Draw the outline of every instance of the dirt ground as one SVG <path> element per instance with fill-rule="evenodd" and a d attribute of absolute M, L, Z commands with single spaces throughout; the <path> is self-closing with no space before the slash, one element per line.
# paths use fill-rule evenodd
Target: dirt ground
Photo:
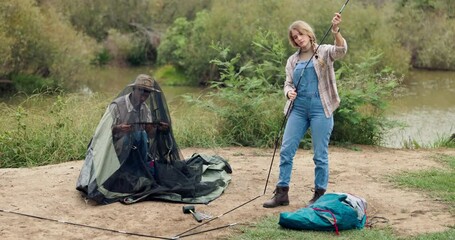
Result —
<path fill-rule="evenodd" d="M 182 207 L 186 204 L 155 201 L 149 201 L 128 205 L 117 203 L 98 206 L 84 200 L 75 188 L 76 183 L 83 161 L 76 161 L 55 165 L 24 169 L 0 169 L 0 239 L 144 239 L 151 236 L 160 237 L 164 239 L 178 236 L 185 239 L 218 239 L 241 232 L 241 228 L 267 216 L 278 216 L 280 212 L 297 210 L 305 206 L 305 202 L 311 198 L 312 192 L 313 172 L 312 153 L 307 150 L 300 150 L 296 155 L 290 191 L 290 205 L 273 209 L 264 209 L 261 204 L 271 197 L 277 179 L 279 156 L 275 157 L 266 194 L 263 194 L 270 164 L 272 159 L 273 149 L 265 149 L 233 147 L 229 148 L 205 149 L 190 148 L 181 150 L 184 156 L 189 158 L 194 152 L 221 156 L 230 162 L 233 169 L 232 180 L 226 191 L 217 199 L 206 205 L 195 205 L 197 211 L 213 218 L 198 224 L 191 216 L 182 212 Z M 448 207 L 439 200 L 417 191 L 400 189 L 392 185 L 388 180 L 388 176 L 401 172 L 444 167 L 433 158 L 439 154 L 455 155 L 455 149 L 419 150 L 405 150 L 360 146 L 361 152 L 335 147 L 330 147 L 330 180 L 328 192 L 348 192 L 364 198 L 368 201 L 368 218 L 379 217 L 387 219 L 387 223 L 379 222 L 372 227 L 383 227 L 389 225 L 398 234 L 407 236 L 430 232 L 444 231 L 455 225 L 455 217 L 449 213 Z M 211 231 L 200 232 L 226 226 L 230 224 L 236 225 Z M 137 235 L 124 234 L 116 231 L 123 231 Z M 184 236 L 193 233 L 197 235 Z"/>

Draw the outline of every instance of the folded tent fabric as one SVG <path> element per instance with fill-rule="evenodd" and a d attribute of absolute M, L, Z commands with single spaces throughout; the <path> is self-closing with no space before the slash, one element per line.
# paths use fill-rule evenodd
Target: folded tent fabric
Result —
<path fill-rule="evenodd" d="M 362 198 L 346 193 L 327 193 L 322 196 L 314 203 L 306 208 L 302 208 L 294 212 L 284 212 L 280 213 L 279 223 L 282 227 L 292 229 L 301 230 L 334 231 L 352 229 L 359 229 L 363 228 L 366 222 L 366 214 L 367 202 Z"/>

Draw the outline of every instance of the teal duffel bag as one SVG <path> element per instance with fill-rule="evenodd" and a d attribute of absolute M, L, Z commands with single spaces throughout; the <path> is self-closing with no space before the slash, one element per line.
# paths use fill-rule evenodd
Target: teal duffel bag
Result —
<path fill-rule="evenodd" d="M 366 215 L 367 202 L 362 198 L 346 193 L 328 193 L 320 197 L 315 203 L 314 203 L 305 208 L 300 209 L 294 212 L 284 212 L 280 213 L 279 223 L 282 227 L 291 229 L 304 230 L 334 231 L 339 234 L 338 230 L 357 229 L 362 229 L 365 225 L 367 216 Z"/>

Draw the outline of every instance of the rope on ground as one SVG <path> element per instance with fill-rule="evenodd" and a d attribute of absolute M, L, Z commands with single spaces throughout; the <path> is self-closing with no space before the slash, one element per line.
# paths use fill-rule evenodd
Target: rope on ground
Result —
<path fill-rule="evenodd" d="M 209 220 L 195 227 L 189 229 L 181 233 L 176 235 L 174 238 L 177 238 L 185 236 L 193 235 L 195 234 L 186 234 L 189 232 L 194 230 L 211 222 L 233 211 L 255 200 L 263 196 L 263 194 L 261 195 L 259 195 L 241 204 L 216 217 Z M 223 228 L 232 225 L 230 224 L 219 228 Z M 201 233 L 203 232 L 197 232 L 199 233 L 194 233 L 196 234 Z"/>
<path fill-rule="evenodd" d="M 162 239 L 174 239 L 176 238 L 163 237 L 146 234 L 136 233 L 130 232 L 111 229 L 93 226 L 89 225 L 70 222 L 62 220 L 58 220 L 39 216 L 28 214 L 12 211 L 8 210 L 0 209 L 0 212 L 9 213 L 21 216 L 29 217 L 37 219 L 50 221 L 67 224 L 70 225 L 82 227 L 111 232 L 134 236 L 145 237 L 149 238 Z"/>

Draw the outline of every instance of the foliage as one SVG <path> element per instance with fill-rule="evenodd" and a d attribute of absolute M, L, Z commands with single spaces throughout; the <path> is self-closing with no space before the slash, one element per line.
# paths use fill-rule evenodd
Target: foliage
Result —
<path fill-rule="evenodd" d="M 188 0 L 184 1 L 168 0 L 85 0 L 78 1 L 65 0 L 43 0 L 41 5 L 51 5 L 58 9 L 66 20 L 79 31 L 89 36 L 105 46 L 108 49 L 112 49 L 107 45 L 111 42 L 106 42 L 110 37 L 110 33 L 114 30 L 121 35 L 126 35 L 132 39 L 127 53 L 123 55 L 118 55 L 113 52 L 109 53 L 114 56 L 112 63 L 122 65 L 126 63 L 130 65 L 135 66 L 154 64 L 157 58 L 156 49 L 159 44 L 162 33 L 173 20 L 181 16 L 192 18 L 199 11 L 209 6 L 211 0 Z"/>
<path fill-rule="evenodd" d="M 219 1 L 213 1 L 213 5 L 210 11 L 199 12 L 193 21 L 182 18 L 175 21 L 167 30 L 165 37 L 158 50 L 159 60 L 159 64 L 171 64 L 184 71 L 188 78 L 193 83 L 200 83 L 205 84 L 212 80 L 219 80 L 218 71 L 214 65 L 209 62 L 217 56 L 217 52 L 207 46 L 214 44 L 224 46 L 228 46 L 231 50 L 228 54 L 227 59 L 236 57 L 237 52 L 243 56 L 242 60 L 249 56 L 255 58 L 251 44 L 251 40 L 258 32 L 259 27 L 267 28 L 273 14 L 273 20 L 282 21 L 282 18 L 277 17 L 279 11 L 285 5 L 278 1 L 245 2 L 236 0 L 227 2 Z M 258 62 L 262 60 L 256 58 L 252 60 Z M 263 15 L 267 11 L 267 16 Z"/>
<path fill-rule="evenodd" d="M 219 121 L 216 127 L 222 139 L 227 139 L 227 143 L 251 146 L 271 146 L 280 128 L 282 107 L 284 100 L 280 89 L 285 78 L 283 69 L 287 58 L 285 48 L 277 35 L 270 32 L 266 31 L 255 36 L 253 44 L 256 50 L 255 54 L 262 55 L 257 59 L 268 59 L 262 62 L 249 62 L 242 64 L 240 55 L 228 60 L 230 48 L 215 47 L 222 58 L 211 61 L 220 69 L 220 81 L 211 81 L 211 88 L 215 90 L 195 100 L 190 98 L 192 102 L 213 112 Z M 386 120 L 384 112 L 387 105 L 387 99 L 392 95 L 400 80 L 390 69 L 381 69 L 377 67 L 383 55 L 372 53 L 364 59 L 362 64 L 352 65 L 345 64 L 337 71 L 340 96 L 342 100 L 340 106 L 335 113 L 335 126 L 332 136 L 332 140 L 339 143 L 380 144 L 385 129 L 392 126 L 391 122 Z"/>
<path fill-rule="evenodd" d="M 98 66 L 102 66 L 107 65 L 112 58 L 111 54 L 109 53 L 108 49 L 104 48 L 103 48 L 97 52 L 94 59 L 91 62 L 91 64 Z"/>
<path fill-rule="evenodd" d="M 197 147 L 212 148 L 231 145 L 228 141 L 221 136 L 219 130 L 216 126 L 218 120 L 215 113 L 207 111 L 200 107 L 196 106 L 180 108 L 177 114 L 178 116 L 173 118 L 173 133 L 180 147 Z"/>
<path fill-rule="evenodd" d="M 147 24 L 150 23 L 152 16 L 148 13 L 153 6 L 150 1 L 114 0 L 78 0 L 80 1 L 64 0 L 53 1 L 47 0 L 48 5 L 52 5 L 59 9 L 59 11 L 63 13 L 75 28 L 85 33 L 100 42 L 108 36 L 108 30 L 112 29 L 116 29 L 122 32 L 129 32 L 131 29 L 131 23 Z"/>
<path fill-rule="evenodd" d="M 403 148 L 408 149 L 430 148 L 455 148 L 455 134 L 450 135 L 452 136 L 438 136 L 438 137 L 435 141 L 435 142 L 428 144 L 420 144 L 417 140 L 413 139 L 409 139 L 403 142 Z"/>
<path fill-rule="evenodd" d="M 12 45 L 14 39 L 13 39 L 9 36 L 8 35 L 6 29 L 7 31 L 6 19 L 2 17 L 0 17 L 0 42 L 3 44 L 0 44 L 0 60 L 1 58 L 0 65 L 0 75 L 1 75 L 8 71 L 8 67 L 7 63 L 12 61 L 12 54 L 10 50 L 10 46 Z"/>
<path fill-rule="evenodd" d="M 131 47 L 126 59 L 129 64 L 133 66 L 136 66 L 147 65 L 148 62 L 154 62 L 156 57 L 155 51 L 156 53 L 156 51 L 150 44 L 147 40 L 135 38 L 135 40 Z"/>
<path fill-rule="evenodd" d="M 107 38 L 111 29 L 115 29 L 120 32 L 127 34 L 134 33 L 137 29 L 133 28 L 136 24 L 144 26 L 154 32 L 159 32 L 163 30 L 178 17 L 186 17 L 190 19 L 194 19 L 195 13 L 210 6 L 210 0 L 188 0 L 184 1 L 176 0 L 80 0 L 76 1 L 70 0 L 41 0 L 41 1 L 58 9 L 71 23 L 75 28 L 84 33 L 101 42 Z"/>
<path fill-rule="evenodd" d="M 390 26 L 396 23 L 390 21 L 395 14 L 392 4 L 388 3 L 380 6 L 376 6 L 370 3 L 366 4 L 359 4 L 355 2 L 350 2 L 343 16 L 343 21 L 341 26 L 343 35 L 347 41 L 349 49 L 344 61 L 354 64 L 361 64 L 367 54 L 374 52 L 381 52 L 382 56 L 376 64 L 376 70 L 386 68 L 391 68 L 399 74 L 404 74 L 408 72 L 411 55 L 401 43 L 396 40 L 402 34 L 401 30 Z"/>
<path fill-rule="evenodd" d="M 171 64 L 180 72 L 187 76 L 188 85 L 205 84 L 212 80 L 219 80 L 218 69 L 209 62 L 217 56 L 217 52 L 210 48 L 211 43 L 231 48 L 228 58 L 234 58 L 238 52 L 245 63 L 249 61 L 258 62 L 262 61 L 249 43 L 262 28 L 277 34 L 286 42 L 286 30 L 290 23 L 298 19 L 306 20 L 314 28 L 319 41 L 330 25 L 330 19 L 340 6 L 334 6 L 332 0 L 309 1 L 287 0 L 279 1 L 275 0 L 253 1 L 189 0 L 185 1 L 171 0 L 83 0 L 79 1 L 65 0 L 5 0 L 0 3 L 0 39 L 2 43 L 0 47 L 0 76 L 10 78 L 11 74 L 21 74 L 52 78 L 60 86 L 70 85 L 80 78 L 79 73 L 88 67 L 89 62 L 99 65 L 110 63 L 122 65 L 126 63 L 133 66 L 154 64 L 157 59 L 161 65 Z M 397 1 L 386 0 L 382 1 L 351 1 L 343 13 L 342 33 L 351 47 L 345 61 L 355 64 L 360 63 L 367 52 L 383 52 L 378 68 L 392 68 L 398 73 L 406 73 L 410 65 L 415 67 L 446 70 L 455 69 L 455 51 L 451 44 L 455 33 L 453 29 L 455 18 L 454 5 L 449 1 L 441 0 Z M 125 35 L 127 46 L 117 46 L 115 39 Z M 326 43 L 333 41 L 329 33 Z M 288 55 L 294 50 L 286 46 Z M 96 44 L 94 39 L 103 45 Z"/>
<path fill-rule="evenodd" d="M 261 61 L 250 44 L 251 40 L 262 28 L 279 35 L 283 43 L 287 43 L 286 31 L 289 24 L 298 19 L 306 20 L 313 28 L 320 42 L 330 25 L 330 20 L 337 9 L 333 5 L 333 1 L 327 0 L 302 2 L 294 0 L 279 1 L 269 0 L 256 2 L 236 0 L 227 2 L 221 1 L 214 1 L 211 9 L 199 14 L 192 21 L 184 18 L 176 20 L 168 29 L 158 50 L 159 64 L 171 64 L 184 71 L 192 82 L 198 81 L 204 83 L 217 78 L 216 69 L 208 63 L 216 56 L 212 49 L 207 47 L 213 42 L 231 48 L 228 58 L 233 58 L 239 52 L 243 57 L 255 62 Z M 343 13 L 344 19 L 342 26 L 342 32 L 350 47 L 346 62 L 359 63 L 368 51 L 382 51 L 384 56 L 378 64 L 378 68 L 393 67 L 397 72 L 404 73 L 408 70 L 410 55 L 395 38 L 401 33 L 396 29 L 390 27 L 390 19 L 394 12 L 392 3 L 376 6 L 369 4 L 358 3 L 354 1 L 350 3 Z M 330 33 L 324 42 L 329 44 L 333 39 Z M 290 46 L 285 45 L 288 54 L 294 51 Z M 299 5 L 306 6 L 301 8 L 294 7 Z M 393 49 L 393 51 L 383 51 L 384 49 Z"/>
<path fill-rule="evenodd" d="M 18 75 L 13 75 L 11 78 L 14 83 L 15 89 L 20 92 L 29 93 L 35 93 L 46 92 L 54 90 L 57 90 L 59 87 L 57 83 L 51 79 L 49 78 L 45 78 L 33 75 L 17 74 Z"/>
<path fill-rule="evenodd" d="M 279 120 L 282 117 L 281 112 L 281 105 L 276 104 L 276 100 L 283 98 L 281 93 L 271 80 L 281 72 L 281 68 L 270 64 L 270 62 L 278 61 L 282 64 L 284 53 L 278 54 L 270 54 L 273 49 L 285 49 L 280 46 L 275 46 L 270 48 L 261 44 L 266 39 L 262 39 L 262 41 L 254 43 L 259 53 L 265 53 L 276 58 L 258 63 L 249 62 L 243 65 L 239 65 L 241 58 L 240 54 L 231 59 L 225 59 L 229 54 L 230 49 L 222 47 L 218 45 L 211 46 L 219 52 L 220 57 L 212 61 L 220 70 L 220 81 L 212 81 L 210 87 L 214 90 L 196 99 L 188 97 L 189 101 L 215 114 L 216 123 L 215 128 L 218 129 L 220 139 L 230 145 L 255 146 L 271 146 L 274 142 L 280 127 Z M 270 32 L 258 37 L 259 38 L 273 38 Z M 272 45 L 279 44 L 281 42 L 275 42 L 265 41 Z"/>
<path fill-rule="evenodd" d="M 127 65 L 132 66 L 141 66 L 148 65 L 156 61 L 156 51 L 155 47 L 151 45 L 149 35 L 147 32 L 141 33 L 122 33 L 115 29 L 109 29 L 107 37 L 103 43 L 104 48 L 106 52 L 109 56 L 109 63 L 113 63 L 119 66 Z"/>
<path fill-rule="evenodd" d="M 394 90 L 399 84 L 401 79 L 397 77 L 391 69 L 384 69 L 378 70 L 377 66 L 383 54 L 378 54 L 371 52 L 364 60 L 362 64 L 350 65 L 345 64 L 337 71 L 338 79 L 338 85 L 341 102 L 340 106 L 334 114 L 335 124 L 331 139 L 335 141 L 344 143 L 348 142 L 352 143 L 376 145 L 380 143 L 383 136 L 384 130 L 392 126 L 392 122 L 386 120 L 384 112 L 387 106 L 387 100 L 391 98 Z"/>
<path fill-rule="evenodd" d="M 2 109 L 4 109 L 2 120 L 3 124 L 0 128 L 0 168 L 15 167 L 24 167 L 44 165 L 83 159 L 87 145 L 98 121 L 102 110 L 99 98 L 95 96 L 91 97 L 74 95 L 64 95 L 62 94 L 49 98 L 49 94 L 36 94 L 25 97 L 27 98 L 15 107 L 11 107 L 3 103 Z M 43 101 L 48 101 L 49 99 L 53 101 L 50 108 L 39 109 L 34 105 L 47 105 L 47 103 L 43 104 Z M 86 109 L 86 106 L 91 106 L 91 110 Z"/>
<path fill-rule="evenodd" d="M 126 59 L 127 59 L 129 53 L 132 46 L 133 38 L 131 34 L 123 34 L 118 31 L 119 30 L 114 29 L 110 29 L 108 32 L 108 36 L 103 45 L 107 50 L 112 59 L 111 60 L 118 61 L 122 61 Z M 120 65 L 120 62 L 116 64 Z"/>
<path fill-rule="evenodd" d="M 455 210 L 455 186 L 453 183 L 455 180 L 455 156 L 445 155 L 436 155 L 436 160 L 442 163 L 445 166 L 442 168 L 436 168 L 432 169 L 413 172 L 400 173 L 399 175 L 393 176 L 393 181 L 401 186 L 414 188 L 423 190 L 427 192 L 433 196 L 436 196 L 443 199 L 449 203 L 453 210 Z"/>
<path fill-rule="evenodd" d="M 166 85 L 168 86 L 172 86 L 187 85 L 187 83 L 186 76 L 184 75 L 180 72 L 172 65 L 163 65 L 155 70 L 154 72 L 154 76 Z"/>
<path fill-rule="evenodd" d="M 453 1 L 441 0 L 434 0 L 430 1 L 426 0 L 412 1 L 403 0 L 397 3 L 394 16 L 391 19 L 391 25 L 401 32 L 397 37 L 401 44 L 406 47 L 407 51 L 412 54 L 411 61 L 412 66 L 416 68 L 424 68 L 446 70 L 455 70 L 455 57 L 453 45 L 453 39 L 455 39 L 455 31 L 453 27 L 455 24 L 455 6 Z"/>
<path fill-rule="evenodd" d="M 158 48 L 158 63 L 165 64 L 171 64 L 178 68 L 184 67 L 185 63 L 183 59 L 184 57 L 184 50 L 187 45 L 187 35 L 190 34 L 191 26 L 189 22 L 184 18 L 177 18 L 174 22 L 167 30 L 166 36 Z"/>
<path fill-rule="evenodd" d="M 62 86 L 77 80 L 78 74 L 82 69 L 88 66 L 90 57 L 94 46 L 90 40 L 79 34 L 68 24 L 60 19 L 60 17 L 51 6 L 42 9 L 37 6 L 34 0 L 5 0 L 0 3 L 0 21 L 3 25 L 0 28 L 0 38 L 5 38 L 5 47 L 0 47 L 0 54 L 4 54 L 0 76 L 10 77 L 17 74 L 30 75 L 47 78 L 52 78 L 52 82 L 57 81 Z M 4 52 L 5 48 L 10 52 Z"/>
<path fill-rule="evenodd" d="M 209 64 L 209 60 L 216 57 L 216 53 L 213 49 L 206 47 L 211 45 L 214 40 L 206 36 L 209 31 L 204 25 L 208 20 L 208 12 L 203 11 L 198 13 L 194 22 L 190 22 L 183 18 L 177 19 L 167 32 L 166 37 L 160 45 L 158 49 L 158 62 L 162 64 L 169 64 L 173 65 L 178 69 L 183 71 L 188 77 L 188 81 L 190 85 L 203 84 L 209 79 L 213 79 L 216 70 L 213 66 Z"/>

